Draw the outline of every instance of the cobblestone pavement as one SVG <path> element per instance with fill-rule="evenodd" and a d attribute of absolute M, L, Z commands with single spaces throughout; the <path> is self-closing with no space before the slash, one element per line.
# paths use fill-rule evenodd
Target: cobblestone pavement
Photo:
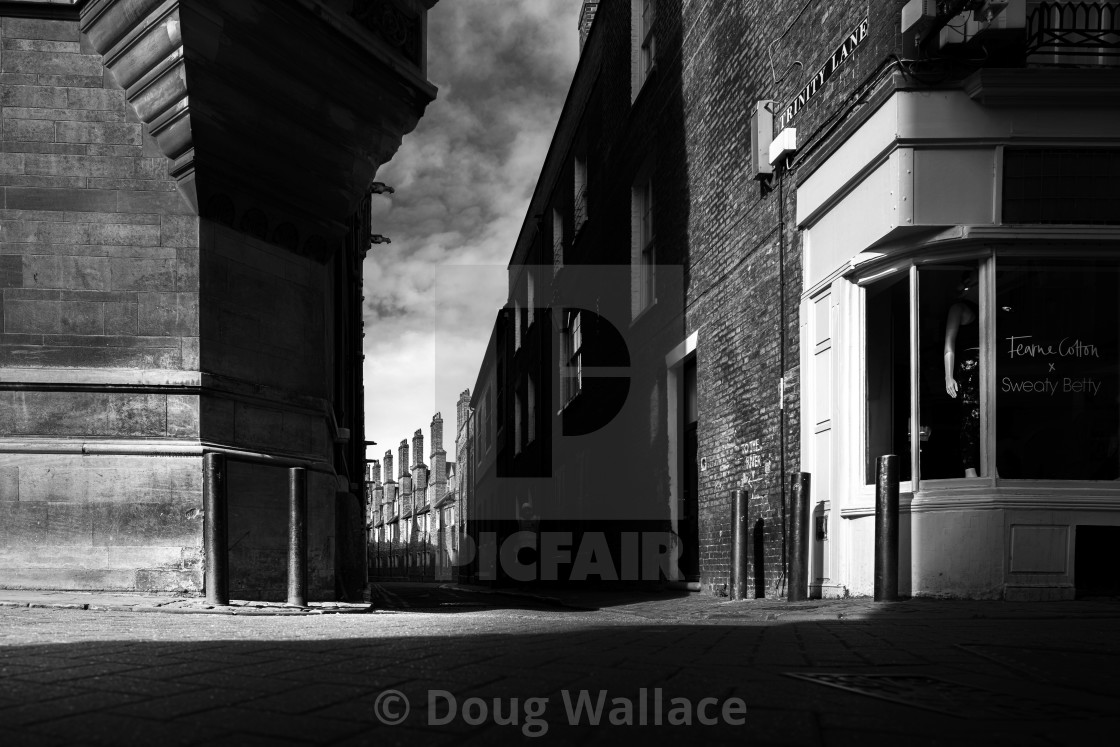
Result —
<path fill-rule="evenodd" d="M 705 596 L 608 595 L 585 593 L 504 594 L 413 585 L 375 585 L 373 608 L 365 614 L 137 614 L 138 609 L 158 610 L 157 600 L 112 606 L 88 596 L 35 597 L 0 591 L 0 744 L 465 744 L 523 741 L 604 744 L 635 737 L 648 744 L 915 745 L 949 744 L 1024 745 L 1111 743 L 1120 721 L 1120 603 L 1114 601 L 1023 604 L 918 600 L 881 605 L 862 599 L 790 604 L 772 601 L 730 602 Z M 385 725 L 378 717 L 405 716 L 398 726 Z"/>

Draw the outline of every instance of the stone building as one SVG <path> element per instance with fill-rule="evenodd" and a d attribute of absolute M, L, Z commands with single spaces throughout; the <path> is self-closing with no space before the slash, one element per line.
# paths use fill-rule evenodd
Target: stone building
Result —
<path fill-rule="evenodd" d="M 471 390 L 468 388 L 461 392 L 456 405 L 455 467 L 453 477 L 449 469 L 449 492 L 453 497 L 453 503 L 449 508 L 449 520 L 442 521 L 445 527 L 454 526 L 454 531 L 447 533 L 444 539 L 445 547 L 449 548 L 449 562 L 452 567 L 452 575 L 455 580 L 461 577 L 465 558 L 460 555 L 466 529 L 465 524 L 473 494 L 474 466 L 471 435 L 473 424 L 471 405 Z"/>
<path fill-rule="evenodd" d="M 902 505 L 900 590 L 905 594 L 1050 599 L 1108 584 L 1106 550 L 1120 535 L 1118 372 L 1120 274 L 1116 161 L 1120 156 L 1117 3 L 1020 2 L 741 2 L 635 0 L 581 5 L 582 55 L 511 259 L 509 301 L 497 320 L 474 394 L 476 467 L 493 458 L 493 473 L 477 472 L 467 531 L 482 546 L 491 532 L 497 551 L 480 550 L 477 574 L 494 579 L 646 580 L 646 535 L 657 577 L 722 592 L 729 582 L 732 490 L 749 490 L 749 582 L 758 596 L 787 593 L 793 472 L 811 476 L 810 592 L 818 595 L 871 593 L 876 457 L 890 452 L 900 459 Z M 541 532 L 533 562 L 516 553 L 527 531 Z M 668 533 L 671 563 L 662 564 L 661 533 Z"/>
<path fill-rule="evenodd" d="M 436 93 L 425 77 L 425 15 L 434 1 L 246 0 L 233 3 L 143 0 L 15 0 L 0 4 L 0 99 L 3 129 L 0 170 L 0 584 L 27 587 L 201 592 L 207 552 L 228 541 L 228 584 L 232 597 L 282 598 L 286 582 L 288 468 L 307 470 L 310 598 L 359 594 L 365 580 L 363 520 L 362 261 L 370 245 L 369 188 L 379 166 L 390 158 Z M 228 518 L 222 538 L 204 537 L 204 499 L 219 501 L 210 519 Z"/>
<path fill-rule="evenodd" d="M 368 497 L 367 526 L 369 530 L 369 568 L 375 577 L 430 577 L 435 574 L 442 578 L 450 578 L 451 558 L 449 549 L 458 545 L 448 539 L 457 532 L 455 502 L 456 496 L 455 463 L 447 461 L 443 441 L 443 418 L 437 412 L 430 423 L 431 449 L 431 467 L 423 463 L 424 441 L 422 430 L 416 429 L 410 447 L 415 461 L 408 468 L 410 448 L 408 440 L 402 440 L 398 448 L 399 473 L 397 482 L 391 482 L 393 456 L 388 450 L 384 457 L 386 482 L 381 482 L 382 462 L 372 461 L 368 469 L 366 492 Z"/>

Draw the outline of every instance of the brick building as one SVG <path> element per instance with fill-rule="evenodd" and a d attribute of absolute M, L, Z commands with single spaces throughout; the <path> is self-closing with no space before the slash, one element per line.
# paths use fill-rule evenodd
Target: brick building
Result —
<path fill-rule="evenodd" d="M 559 564 L 561 576 L 624 577 L 636 547 L 626 533 L 668 531 L 676 561 L 661 577 L 719 591 L 728 584 L 732 490 L 750 491 L 750 581 L 759 596 L 786 593 L 792 472 L 811 475 L 810 591 L 815 594 L 871 593 L 876 457 L 890 452 L 900 459 L 902 504 L 900 590 L 905 594 L 1041 598 L 1107 586 L 1107 547 L 1118 538 L 1120 456 L 1117 171 L 1120 125 L 1116 3 L 1012 2 L 694 2 L 634 0 L 581 5 L 582 55 L 510 263 L 510 290 L 475 391 L 476 443 L 494 442 L 494 477 L 478 474 L 467 529 L 479 542 L 487 529 L 497 535 L 499 571 L 538 578 Z M 571 543 L 519 556 L 519 543 L 551 526 L 572 534 Z M 595 565 L 597 547 L 615 566 Z"/>
<path fill-rule="evenodd" d="M 310 598 L 359 595 L 365 579 L 363 518 L 362 261 L 370 244 L 369 187 L 379 166 L 390 158 L 436 92 L 425 78 L 425 15 L 433 0 L 351 3 L 320 0 L 220 2 L 136 0 L 13 1 L 0 4 L 0 101 L 3 130 L 0 166 L 0 585 L 197 592 L 220 563 L 204 564 L 207 551 L 226 560 L 232 597 L 282 598 L 286 584 L 288 468 L 307 470 Z M 203 521 L 227 517 L 225 533 L 204 537 Z M 205 516 L 204 501 L 214 499 L 217 509 Z"/>
<path fill-rule="evenodd" d="M 373 460 L 367 469 L 367 525 L 369 529 L 369 566 L 373 576 L 383 578 L 416 577 L 451 579 L 458 543 L 458 483 L 455 462 L 448 462 L 443 444 L 443 418 L 436 412 L 430 424 L 431 448 L 431 466 L 423 462 L 424 438 L 420 428 L 414 433 L 410 449 L 415 461 L 409 466 L 410 444 L 402 439 L 398 448 L 399 469 L 396 480 L 392 480 L 393 454 L 387 450 L 382 461 Z M 383 483 L 381 470 L 386 470 Z"/>

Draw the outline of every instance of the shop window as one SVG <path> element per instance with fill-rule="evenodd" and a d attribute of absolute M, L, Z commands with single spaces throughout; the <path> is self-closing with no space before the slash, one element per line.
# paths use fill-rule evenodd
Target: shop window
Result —
<path fill-rule="evenodd" d="M 929 265 L 868 287 L 866 299 L 867 449 L 866 482 L 874 483 L 876 457 L 893 452 L 899 457 L 901 480 L 940 480 L 978 477 L 1003 479 L 1116 480 L 1120 472 L 1120 260 L 997 257 Z M 913 439 L 917 442 L 918 469 L 912 470 Z M 911 350 L 911 328 L 917 331 L 918 346 Z"/>
<path fill-rule="evenodd" d="M 1009 258 L 998 261 L 996 279 L 996 318 L 995 385 L 997 434 L 996 461 L 1000 478 L 1098 480 L 1114 480 L 1120 477 L 1120 387 L 1118 381 L 1120 338 L 1120 260 L 1091 261 Z"/>
<path fill-rule="evenodd" d="M 910 299 L 908 275 L 901 273 L 866 289 L 866 336 L 867 438 L 866 483 L 874 483 L 876 479 L 876 462 L 879 455 L 896 454 L 900 460 L 899 478 L 904 481 L 911 479 L 909 437 L 910 389 L 908 383 L 910 379 L 909 320 Z"/>
<path fill-rule="evenodd" d="M 920 475 L 921 479 L 947 479 L 988 475 L 987 458 L 982 458 L 981 439 L 982 414 L 981 389 L 989 358 L 981 355 L 982 326 L 980 315 L 980 263 L 973 261 L 921 267 L 918 272 L 919 304 L 918 324 L 920 344 L 918 353 L 920 362 L 919 401 L 920 423 L 917 433 L 919 445 Z"/>

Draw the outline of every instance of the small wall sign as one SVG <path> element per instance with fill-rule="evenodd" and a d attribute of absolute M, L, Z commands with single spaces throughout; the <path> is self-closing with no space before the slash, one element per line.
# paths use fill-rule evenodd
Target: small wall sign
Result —
<path fill-rule="evenodd" d="M 830 56 L 828 60 L 819 68 L 810 80 L 797 94 L 793 99 L 779 114 L 777 127 L 779 131 L 787 127 L 790 121 L 800 110 L 820 89 L 823 85 L 850 56 L 856 48 L 868 37 L 868 19 L 864 18 L 852 32 L 848 34 Z"/>

